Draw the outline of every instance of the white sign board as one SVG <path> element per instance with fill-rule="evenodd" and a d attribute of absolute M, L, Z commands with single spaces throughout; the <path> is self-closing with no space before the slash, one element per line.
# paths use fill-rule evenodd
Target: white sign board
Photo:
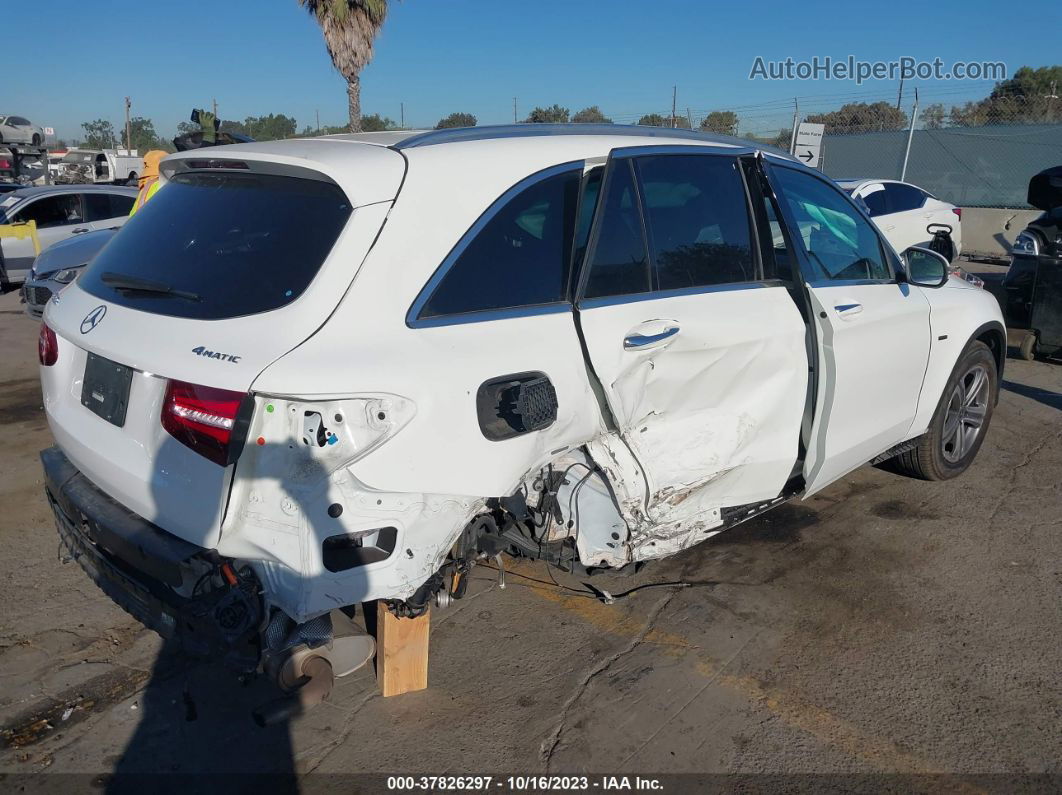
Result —
<path fill-rule="evenodd" d="M 824 124 L 803 122 L 798 127 L 795 144 L 794 155 L 802 162 L 810 167 L 815 168 L 819 167 Z"/>
<path fill-rule="evenodd" d="M 45 127 L 43 128 L 45 136 L 53 136 L 55 135 L 54 128 L 50 127 Z"/>

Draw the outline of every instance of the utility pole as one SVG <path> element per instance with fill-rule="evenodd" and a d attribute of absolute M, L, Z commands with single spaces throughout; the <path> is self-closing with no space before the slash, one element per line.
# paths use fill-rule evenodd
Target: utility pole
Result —
<path fill-rule="evenodd" d="M 319 109 L 315 109 L 316 127 L 316 135 L 320 135 L 321 130 L 319 116 Z"/>
<path fill-rule="evenodd" d="M 915 92 L 915 99 L 910 122 L 905 153 L 900 176 L 900 181 L 904 181 L 906 173 L 911 146 L 914 128 L 916 122 L 918 110 L 918 91 L 916 87 Z"/>
<path fill-rule="evenodd" d="M 125 98 L 125 147 L 127 151 L 131 151 L 131 128 L 130 117 L 131 99 L 127 95 Z"/>
<path fill-rule="evenodd" d="M 673 128 L 675 128 L 677 123 L 676 114 L 677 89 L 677 85 L 673 87 L 673 99 L 672 103 L 671 126 Z"/>
<path fill-rule="evenodd" d="M 214 118 L 217 119 L 217 105 L 216 98 L 212 98 L 212 107 Z"/>
<path fill-rule="evenodd" d="M 404 115 L 404 102 L 400 102 L 400 128 L 405 130 Z"/>
<path fill-rule="evenodd" d="M 517 104 L 517 97 L 513 96 L 513 116 L 514 124 L 518 123 Z"/>
<path fill-rule="evenodd" d="M 691 131 L 693 128 L 693 121 L 690 109 L 691 108 L 687 107 L 687 116 L 690 126 Z"/>
<path fill-rule="evenodd" d="M 794 111 L 789 151 L 791 155 L 795 155 L 795 150 L 797 134 L 799 122 L 799 110 L 798 99 L 794 97 Z"/>
<path fill-rule="evenodd" d="M 904 79 L 902 72 L 901 74 L 896 108 L 898 111 L 901 107 L 903 89 Z"/>

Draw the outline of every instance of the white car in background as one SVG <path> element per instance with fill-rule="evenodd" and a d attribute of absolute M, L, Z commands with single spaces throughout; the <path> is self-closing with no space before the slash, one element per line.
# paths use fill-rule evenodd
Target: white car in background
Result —
<path fill-rule="evenodd" d="M 841 179 L 836 182 L 854 198 L 862 200 L 870 215 L 897 252 L 902 252 L 912 246 L 928 246 L 934 235 L 926 228 L 934 224 L 944 225 L 951 228 L 950 235 L 954 248 L 954 260 L 961 252 L 961 209 L 952 204 L 938 199 L 919 187 L 901 181 L 866 179 Z"/>
<path fill-rule="evenodd" d="M 43 129 L 23 117 L 8 115 L 0 115 L 0 143 L 4 144 L 19 143 L 28 144 L 34 146 L 39 146 L 43 144 L 45 137 Z"/>
<path fill-rule="evenodd" d="M 509 553 L 587 569 L 618 568 L 674 554 L 787 500 L 810 495 L 868 462 L 891 459 L 895 470 L 938 481 L 962 474 L 977 454 L 997 400 L 1006 349 L 1004 322 L 995 297 L 947 274 L 946 260 L 925 248 L 896 252 L 853 200 L 819 172 L 754 144 L 682 130 L 604 125 L 529 124 L 369 136 L 334 136 L 226 146 L 223 154 L 184 151 L 161 161 L 162 189 L 46 307 L 39 348 L 45 412 L 57 446 L 42 452 L 48 496 L 65 550 L 118 604 L 186 649 L 249 667 L 328 645 L 331 610 L 379 598 L 401 617 L 459 596 L 475 561 Z"/>

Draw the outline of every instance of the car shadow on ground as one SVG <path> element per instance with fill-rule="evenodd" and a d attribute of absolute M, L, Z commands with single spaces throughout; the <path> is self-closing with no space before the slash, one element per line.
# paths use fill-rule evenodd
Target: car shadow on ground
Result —
<path fill-rule="evenodd" d="M 287 721 L 261 729 L 252 722 L 252 709 L 280 695 L 278 689 L 262 675 L 240 676 L 221 665 L 190 659 L 174 641 L 165 642 L 152 668 L 150 679 L 134 704 L 140 712 L 140 723 L 110 773 L 96 783 L 105 793 L 183 793 L 202 791 L 204 784 L 232 793 L 298 793 L 289 727 Z"/>
<path fill-rule="evenodd" d="M 1062 393 L 1055 392 L 1037 387 L 1017 383 L 1012 381 L 1004 380 L 1001 385 L 1004 390 L 1023 396 L 1041 403 L 1049 407 L 1062 411 Z"/>

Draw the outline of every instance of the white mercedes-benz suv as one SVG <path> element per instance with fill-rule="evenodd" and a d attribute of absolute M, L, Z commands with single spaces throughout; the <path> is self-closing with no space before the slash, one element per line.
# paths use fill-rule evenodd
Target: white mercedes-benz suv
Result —
<path fill-rule="evenodd" d="M 947 274 L 944 259 L 926 249 L 895 253 L 866 215 L 835 183 L 783 154 L 740 141 L 678 130 L 596 125 L 522 125 L 278 141 L 178 153 L 162 161 L 162 187 L 77 279 L 47 305 L 40 337 L 40 371 L 54 447 L 42 453 L 47 489 L 64 547 L 108 594 L 145 623 L 195 651 L 251 668 L 272 652 L 328 639 L 328 611 L 383 599 L 400 615 L 418 615 L 433 600 L 459 596 L 476 559 L 508 552 L 588 568 L 616 569 L 679 552 L 786 500 L 813 494 L 860 465 L 891 459 L 892 468 L 928 479 L 953 478 L 969 466 L 981 445 L 996 402 L 1006 347 L 1002 316 L 993 296 Z"/>

